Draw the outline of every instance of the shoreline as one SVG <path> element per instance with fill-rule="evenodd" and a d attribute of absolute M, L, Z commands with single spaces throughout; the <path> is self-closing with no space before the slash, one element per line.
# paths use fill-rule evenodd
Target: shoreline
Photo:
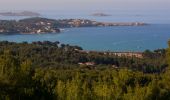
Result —
<path fill-rule="evenodd" d="M 84 27 L 105 27 L 114 26 L 112 27 L 121 26 L 141 26 L 148 25 L 148 24 L 141 22 L 101 22 L 85 19 L 65 19 L 59 20 L 61 19 L 55 20 L 57 19 L 52 19 L 37 17 L 31 17 L 33 18 L 29 18 L 18 20 L 20 21 L 12 20 L 0 20 L 0 33 L 2 34 L 6 33 L 8 34 L 19 33 L 36 34 L 54 33 L 60 33 L 62 28 L 72 28 L 77 27 L 75 28 Z"/>

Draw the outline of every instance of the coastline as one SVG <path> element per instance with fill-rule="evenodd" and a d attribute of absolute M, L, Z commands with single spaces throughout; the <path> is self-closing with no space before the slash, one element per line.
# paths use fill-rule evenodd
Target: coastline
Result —
<path fill-rule="evenodd" d="M 32 17 L 34 18 L 30 18 L 19 20 L 20 21 L 12 20 L 0 20 L 0 32 L 1 34 L 8 33 L 12 34 L 13 33 L 18 33 L 37 34 L 54 33 L 60 33 L 61 30 L 59 30 L 65 28 L 82 27 L 101 27 L 118 26 L 142 26 L 147 25 L 146 23 L 138 22 L 104 22 L 99 22 L 91 20 L 85 19 L 64 19 L 60 20 L 52 19 L 37 17 Z"/>

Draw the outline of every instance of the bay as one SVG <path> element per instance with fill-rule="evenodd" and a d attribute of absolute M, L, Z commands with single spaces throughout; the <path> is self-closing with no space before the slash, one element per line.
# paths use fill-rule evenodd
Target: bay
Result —
<path fill-rule="evenodd" d="M 143 51 L 147 49 L 153 50 L 155 49 L 162 48 L 166 48 L 167 46 L 167 42 L 170 38 L 170 24 L 150 24 L 152 25 L 140 26 L 125 26 L 105 27 L 94 27 L 74 28 L 65 28 L 63 32 L 54 34 L 36 34 L 14 35 L 5 35 L 1 34 L 0 37 L 0 41 L 4 41 L 21 42 L 25 41 L 29 42 L 38 41 L 60 41 L 61 43 L 73 45 L 77 45 L 83 47 L 83 49 L 88 50 L 107 51 L 107 50 L 112 51 Z"/>

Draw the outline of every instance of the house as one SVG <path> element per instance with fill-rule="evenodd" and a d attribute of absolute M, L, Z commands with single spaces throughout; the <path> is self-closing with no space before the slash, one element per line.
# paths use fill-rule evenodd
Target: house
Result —
<path fill-rule="evenodd" d="M 92 66 L 96 64 L 93 62 L 86 62 L 85 65 Z"/>
<path fill-rule="evenodd" d="M 37 29 L 37 33 L 41 33 L 41 32 L 40 28 L 38 31 Z"/>
<path fill-rule="evenodd" d="M 80 65 L 85 65 L 90 66 L 94 66 L 96 64 L 93 62 L 87 62 L 83 63 L 77 63 Z"/>
<path fill-rule="evenodd" d="M 5 31 L 2 29 L 0 29 L 1 34 L 3 32 Z"/>

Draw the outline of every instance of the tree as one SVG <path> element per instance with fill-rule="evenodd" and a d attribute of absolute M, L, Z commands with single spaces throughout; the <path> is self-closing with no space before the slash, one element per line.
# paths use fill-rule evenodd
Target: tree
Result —
<path fill-rule="evenodd" d="M 16 58 L 18 57 L 14 57 L 11 52 L 12 51 L 6 50 L 5 50 L 3 54 L 3 55 L 0 56 L 0 73 L 2 77 L 6 77 L 10 78 L 14 77 L 12 78 L 17 78 L 17 75 L 20 69 L 20 61 Z"/>
<path fill-rule="evenodd" d="M 170 39 L 168 42 L 169 48 L 167 50 L 167 62 L 169 65 L 170 67 Z"/>

